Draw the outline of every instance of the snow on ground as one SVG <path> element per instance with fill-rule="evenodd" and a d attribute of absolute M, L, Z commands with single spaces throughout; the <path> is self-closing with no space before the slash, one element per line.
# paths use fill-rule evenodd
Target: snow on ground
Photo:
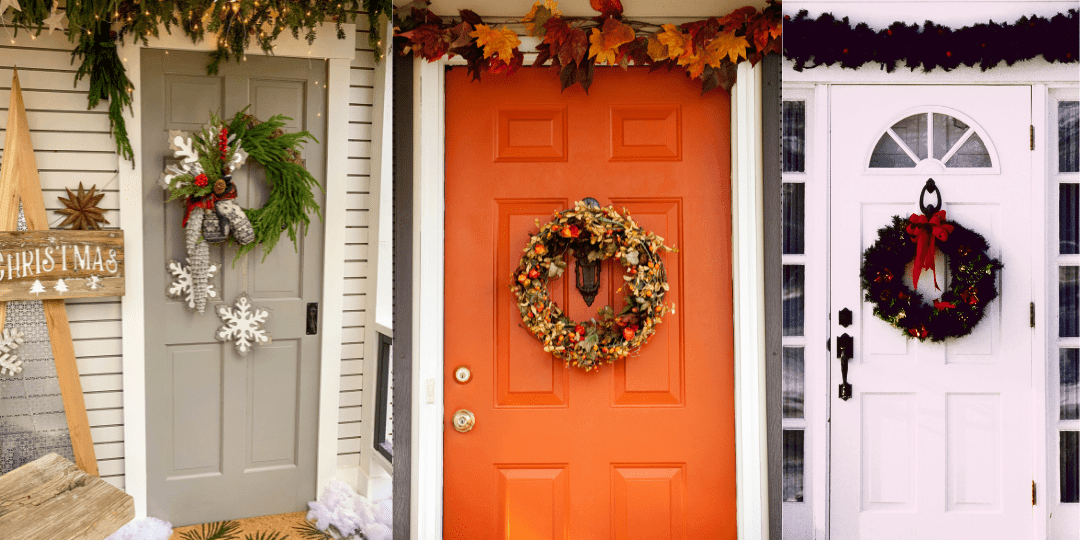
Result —
<path fill-rule="evenodd" d="M 131 521 L 104 540 L 169 540 L 172 534 L 172 527 L 170 523 L 156 518 L 151 517 Z"/>
<path fill-rule="evenodd" d="M 325 489 L 316 502 L 309 503 L 310 510 L 306 518 L 316 523 L 317 528 L 325 531 L 330 527 L 343 538 L 356 538 L 358 533 L 362 533 L 369 540 L 390 540 L 392 535 L 392 503 L 390 499 L 371 501 L 355 492 L 348 484 L 335 478 Z"/>

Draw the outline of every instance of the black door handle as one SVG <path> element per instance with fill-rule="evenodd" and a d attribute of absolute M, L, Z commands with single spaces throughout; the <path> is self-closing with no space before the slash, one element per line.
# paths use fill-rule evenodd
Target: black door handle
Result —
<path fill-rule="evenodd" d="M 854 343 L 853 337 L 846 333 L 837 337 L 837 356 L 841 362 L 841 368 L 842 382 L 839 386 L 839 398 L 846 401 L 852 398 L 852 385 L 847 381 L 848 371 L 848 362 L 853 356 Z"/>

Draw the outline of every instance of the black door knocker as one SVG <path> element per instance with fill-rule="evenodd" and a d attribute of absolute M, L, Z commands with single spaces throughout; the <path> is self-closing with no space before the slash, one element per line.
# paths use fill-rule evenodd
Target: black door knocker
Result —
<path fill-rule="evenodd" d="M 919 196 L 919 207 L 922 212 L 927 218 L 931 218 L 937 212 L 941 210 L 943 198 L 940 189 L 932 178 L 929 178 L 922 189 Z M 926 205 L 924 202 L 925 197 L 928 193 L 936 196 L 937 201 L 936 205 Z"/>

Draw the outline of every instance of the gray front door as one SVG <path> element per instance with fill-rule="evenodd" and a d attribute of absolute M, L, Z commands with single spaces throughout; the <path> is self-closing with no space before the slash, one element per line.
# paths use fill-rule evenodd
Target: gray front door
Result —
<path fill-rule="evenodd" d="M 228 118 L 245 107 L 261 121 L 279 113 L 292 118 L 286 131 L 308 130 L 320 141 L 325 140 L 326 70 L 324 61 L 252 56 L 241 62 L 223 62 L 218 75 L 206 75 L 207 54 L 144 50 L 142 56 L 144 231 L 148 486 L 149 515 L 171 521 L 174 526 L 302 510 L 315 496 L 318 381 L 320 357 L 319 336 L 305 334 L 306 305 L 321 301 L 323 227 L 317 217 L 295 251 L 286 235 L 264 262 L 259 248 L 233 264 L 237 246 L 211 246 L 211 261 L 220 270 L 210 279 L 216 293 L 201 316 L 193 313 L 182 300 L 166 297 L 172 278 L 166 267 L 170 260 L 185 261 L 182 221 L 183 203 L 167 202 L 157 179 L 170 155 L 167 140 L 168 130 L 195 131 L 208 122 L 211 112 Z M 271 312 L 266 327 L 272 340 L 241 358 L 232 343 L 216 341 L 215 334 L 221 323 L 213 308 L 220 303 L 233 305 L 238 295 L 247 292 L 253 305 Z M 260 167 L 250 162 L 233 175 L 239 192 L 238 203 L 245 208 L 264 205 L 268 191 Z M 308 169 L 325 187 L 325 150 L 321 144 L 309 143 L 302 152 Z"/>

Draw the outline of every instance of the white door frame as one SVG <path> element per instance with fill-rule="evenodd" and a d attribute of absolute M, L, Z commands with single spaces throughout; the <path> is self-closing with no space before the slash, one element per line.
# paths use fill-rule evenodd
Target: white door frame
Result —
<path fill-rule="evenodd" d="M 324 235 L 320 341 L 321 363 L 318 390 L 317 494 L 331 480 L 337 468 L 338 410 L 339 402 L 344 271 L 344 245 L 336 231 L 344 231 L 346 224 L 346 192 L 348 115 L 328 113 L 348 103 L 350 64 L 355 56 L 355 24 L 344 24 L 346 39 L 338 39 L 333 25 L 323 25 L 317 31 L 317 39 L 311 44 L 283 34 L 274 49 L 274 55 L 326 61 L 328 65 L 326 156 L 326 196 L 323 211 L 325 231 Z M 136 518 L 147 515 L 147 455 L 144 300 L 145 296 L 143 257 L 143 203 L 141 103 L 141 89 L 137 86 L 132 96 L 132 108 L 123 114 L 134 154 L 133 162 L 118 156 L 121 228 L 125 231 L 128 266 L 126 295 L 122 298 L 125 491 L 134 498 Z M 145 48 L 210 52 L 215 46 L 208 40 L 194 45 L 186 36 L 168 33 L 162 26 L 159 30 L 160 38 L 151 38 L 145 46 L 135 39 L 117 48 L 130 80 L 141 81 L 141 50 Z M 248 55 L 263 55 L 262 50 L 249 50 Z"/>
<path fill-rule="evenodd" d="M 415 60 L 413 65 L 414 187 L 413 258 L 414 262 L 412 320 L 413 376 L 411 490 L 412 539 L 434 540 L 442 538 L 443 504 L 443 355 L 445 171 L 445 69 L 451 62 Z M 765 401 L 764 286 L 762 193 L 763 183 L 761 135 L 761 69 L 744 62 L 738 66 L 738 82 L 731 91 L 732 267 L 734 297 L 737 515 L 739 538 L 747 540 L 767 539 L 769 528 L 767 489 Z"/>
<path fill-rule="evenodd" d="M 1049 300 L 1054 284 L 1047 279 L 1049 242 L 1057 240 L 1048 237 L 1049 223 L 1048 204 L 1052 204 L 1051 195 L 1047 190 L 1048 164 L 1057 155 L 1047 143 L 1054 139 L 1048 109 L 1051 90 L 1065 88 L 1076 89 L 1075 66 L 1068 64 L 1051 64 L 1041 60 L 1031 60 L 983 72 L 975 68 L 959 68 L 950 72 L 935 71 L 928 73 L 901 71 L 887 73 L 872 66 L 850 71 L 835 67 L 822 67 L 795 72 L 790 61 L 784 61 L 782 76 L 785 89 L 805 89 L 813 92 L 812 100 L 816 105 L 813 119 L 807 118 L 807 137 L 825 141 L 814 146 L 815 170 L 826 174 L 826 180 L 831 186 L 831 167 L 829 156 L 831 126 L 828 105 L 831 86 L 836 84 L 888 85 L 893 84 L 958 85 L 974 86 L 1002 84 L 1032 86 L 1031 118 L 1035 136 L 1035 146 L 1031 162 L 1032 194 L 1032 220 L 1044 226 L 1032 227 L 1031 295 L 1036 304 L 1036 321 L 1032 339 L 1032 381 L 1044 381 L 1042 385 L 1032 384 L 1031 421 L 1033 426 L 1044 426 L 1032 436 L 1033 476 L 1038 488 L 1037 504 L 1033 508 L 1032 539 L 1045 538 L 1048 533 L 1049 510 L 1048 499 L 1049 468 L 1057 465 L 1048 462 L 1049 448 L 1047 416 L 1053 404 L 1047 404 L 1048 390 L 1047 353 L 1050 341 Z M 830 499 L 828 481 L 828 446 L 821 455 L 819 447 L 813 447 L 814 486 L 825 484 L 827 489 L 814 491 L 814 531 L 823 532 L 822 540 L 829 538 L 828 510 Z M 824 379 L 827 383 L 824 388 L 807 386 L 808 400 L 818 401 L 817 397 L 808 394 L 835 391 L 826 366 L 815 366 L 821 372 L 814 378 L 807 367 L 807 381 Z M 822 416 L 816 416 L 818 430 L 827 430 L 828 411 Z M 806 200 L 807 205 L 828 204 L 828 190 L 815 201 Z M 818 313 L 828 316 L 832 310 L 826 303 Z"/>

